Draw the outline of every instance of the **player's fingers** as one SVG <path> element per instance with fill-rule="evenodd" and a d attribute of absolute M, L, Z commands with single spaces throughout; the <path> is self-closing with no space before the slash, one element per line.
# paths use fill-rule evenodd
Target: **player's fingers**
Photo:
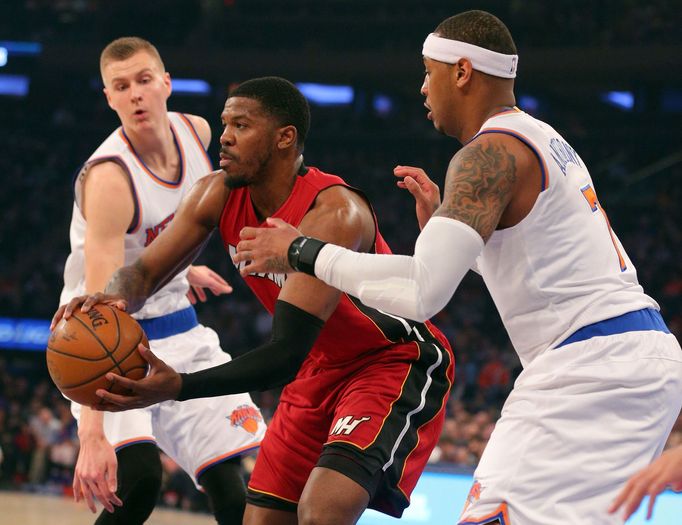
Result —
<path fill-rule="evenodd" d="M 65 319 L 69 319 L 73 313 L 85 300 L 88 296 L 80 296 L 74 298 L 66 304 L 64 309 L 63 316 Z"/>
<path fill-rule="evenodd" d="M 72 486 L 74 495 L 74 501 L 79 502 L 82 496 L 81 488 L 81 484 L 80 477 L 77 472 L 74 475 Z"/>
<path fill-rule="evenodd" d="M 266 224 L 271 227 L 274 228 L 285 228 L 291 225 L 282 219 L 272 217 L 268 217 L 266 220 Z"/>
<path fill-rule="evenodd" d="M 612 514 L 618 510 L 624 503 L 628 498 L 632 490 L 634 483 L 634 478 L 631 478 L 625 485 L 617 496 L 613 501 L 609 507 L 608 512 Z"/>
<path fill-rule="evenodd" d="M 93 493 L 96 499 L 100 501 L 100 502 L 108 512 L 112 513 L 114 510 L 113 505 L 110 500 L 111 495 L 109 491 L 108 487 L 104 480 L 100 478 L 93 483 Z"/>
<path fill-rule="evenodd" d="M 193 288 L 194 287 L 190 286 L 186 295 L 191 304 L 193 305 L 197 303 L 197 300 L 193 292 Z"/>
<path fill-rule="evenodd" d="M 636 512 L 647 492 L 647 480 L 638 477 L 633 484 L 630 490 L 626 501 L 624 505 L 624 509 L 623 518 L 626 520 Z"/>
<path fill-rule="evenodd" d="M 125 396 L 113 393 L 103 389 L 96 390 L 96 395 L 102 399 L 102 402 L 94 407 L 98 410 L 111 411 L 118 411 L 126 409 L 135 408 L 137 399 L 135 396 Z"/>
<path fill-rule="evenodd" d="M 647 513 L 647 520 L 651 519 L 655 502 L 658 494 L 659 494 L 666 488 L 666 483 L 658 480 L 651 485 L 648 492 L 649 498 Z"/>
<path fill-rule="evenodd" d="M 82 492 L 84 501 L 85 500 L 88 507 L 92 513 L 96 513 L 96 506 L 94 501 L 92 492 L 87 481 L 85 481 L 82 486 Z"/>
<path fill-rule="evenodd" d="M 142 356 L 152 367 L 157 368 L 166 364 L 154 354 L 149 348 L 144 346 L 143 344 L 138 344 L 138 351 Z M 125 380 L 131 385 L 137 385 L 138 381 L 134 381 L 124 378 L 120 378 Z"/>
<path fill-rule="evenodd" d="M 88 296 L 83 302 L 81 306 L 81 311 L 86 312 L 90 310 L 95 304 L 102 302 L 103 295 L 105 295 L 100 292 L 95 293 L 95 294 Z"/>
<path fill-rule="evenodd" d="M 136 386 L 137 381 L 132 380 L 128 378 L 123 377 L 113 373 L 107 373 L 105 378 L 112 383 L 112 386 L 118 386 L 125 389 L 134 390 Z"/>
<path fill-rule="evenodd" d="M 256 237 L 259 229 L 255 227 L 244 227 L 240 232 L 240 239 L 244 240 L 245 239 L 251 239 Z"/>
<path fill-rule="evenodd" d="M 193 289 L 197 299 L 202 302 L 206 302 L 207 298 L 206 294 L 201 286 L 192 286 Z"/>
<path fill-rule="evenodd" d="M 249 250 L 253 249 L 256 243 L 253 239 L 242 239 L 237 245 L 236 250 L 238 255 L 243 252 L 249 251 Z"/>
<path fill-rule="evenodd" d="M 51 322 L 50 327 L 50 331 L 54 330 L 54 329 L 56 325 L 61 319 L 64 314 L 66 307 L 66 305 L 61 305 L 57 310 L 53 316 Z"/>

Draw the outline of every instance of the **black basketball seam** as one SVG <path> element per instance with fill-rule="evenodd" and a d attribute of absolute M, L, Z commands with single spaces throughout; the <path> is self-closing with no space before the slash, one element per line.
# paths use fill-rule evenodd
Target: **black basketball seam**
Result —
<path fill-rule="evenodd" d="M 68 389 L 77 388 L 96 380 L 103 376 L 107 373 L 111 372 L 114 368 L 118 368 L 121 373 L 118 375 L 126 376 L 120 366 L 120 363 L 126 360 L 137 348 L 141 342 L 143 338 L 144 333 L 141 333 L 139 338 L 137 342 L 126 355 L 121 358 L 118 363 L 112 358 L 114 365 L 109 369 L 100 374 L 94 378 L 89 379 L 81 383 L 70 385 L 62 385 L 62 389 Z M 135 369 L 140 367 L 133 367 L 128 370 L 128 372 Z M 108 390 L 113 386 L 113 382 L 107 389 Z M 71 357 L 80 358 L 77 356 L 73 356 Z"/>
<path fill-rule="evenodd" d="M 78 317 L 74 315 L 73 318 L 77 319 L 92 335 L 101 345 L 106 355 L 111 359 L 116 367 L 116 361 L 113 355 L 113 351 L 115 351 L 119 343 L 117 342 L 116 346 L 111 352 L 91 328 Z M 114 317 L 117 323 L 117 336 L 120 342 L 120 325 L 115 311 L 114 313 Z M 119 368 L 122 376 L 123 371 Z M 103 306 L 108 306 L 107 304 Z"/>

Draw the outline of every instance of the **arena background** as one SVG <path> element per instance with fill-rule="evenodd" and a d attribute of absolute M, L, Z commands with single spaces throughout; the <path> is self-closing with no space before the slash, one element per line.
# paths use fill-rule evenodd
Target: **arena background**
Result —
<path fill-rule="evenodd" d="M 205 116 L 214 128 L 210 157 L 216 162 L 221 110 L 229 86 L 255 76 L 278 75 L 303 84 L 314 114 L 305 153 L 306 163 L 340 175 L 367 192 L 376 208 L 382 231 L 396 253 L 410 253 L 418 231 L 411 197 L 393 186 L 392 168 L 397 164 L 421 166 L 439 183 L 458 143 L 435 132 L 426 117 L 419 92 L 423 71 L 420 53 L 423 39 L 443 18 L 470 8 L 488 9 L 507 23 L 519 47 L 518 106 L 556 127 L 587 162 L 612 225 L 639 270 L 640 282 L 660 302 L 663 314 L 678 339 L 682 331 L 682 147 L 679 129 L 682 106 L 682 9 L 674 0 L 545 1 L 335 0 L 168 0 L 155 2 L 88 0 L 2 0 L 0 11 L 0 210 L 0 508 L 28 508 L 18 494 L 41 494 L 42 506 L 30 504 L 35 517 L 0 511 L 0 523 L 44 523 L 70 495 L 71 474 L 77 453 L 76 431 L 66 403 L 48 379 L 43 354 L 47 320 L 56 308 L 66 254 L 72 203 L 71 176 L 118 123 L 102 96 L 97 62 L 101 48 L 117 36 L 140 35 L 156 44 L 175 83 L 168 108 Z M 448 405 L 448 419 L 428 473 L 422 481 L 406 523 L 454 523 L 466 494 L 471 474 L 520 367 L 493 305 L 478 276 L 469 275 L 447 308 L 434 319 L 454 343 L 458 377 Z M 225 349 L 237 356 L 269 337 L 270 317 L 247 291 L 215 237 L 199 259 L 224 275 L 236 289 L 230 297 L 212 298 L 198 309 L 202 321 L 218 330 Z M 206 500 L 168 459 L 160 506 L 206 513 Z M 669 494 L 658 508 L 655 524 L 681 523 L 682 499 Z M 277 391 L 253 394 L 268 417 L 277 404 Z M 75 517 L 57 523 L 88 523 L 88 516 L 69 506 Z M 678 423 L 668 442 L 682 443 L 682 424 Z M 361 524 L 392 521 L 368 512 Z M 149 523 L 166 523 L 160 509 Z"/>

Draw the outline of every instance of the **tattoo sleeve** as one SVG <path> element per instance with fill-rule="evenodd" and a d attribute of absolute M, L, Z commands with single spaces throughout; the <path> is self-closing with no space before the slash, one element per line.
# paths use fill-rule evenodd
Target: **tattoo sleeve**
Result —
<path fill-rule="evenodd" d="M 132 265 L 123 267 L 115 272 L 104 290 L 106 294 L 114 294 L 122 296 L 128 303 L 128 311 L 131 313 L 138 311 L 144 304 L 151 292 L 145 278 L 146 274 L 144 266 L 138 258 Z"/>
<path fill-rule="evenodd" d="M 434 215 L 455 219 L 473 227 L 486 242 L 495 230 L 504 211 L 512 196 L 512 191 L 517 177 L 515 157 L 501 144 L 489 139 L 479 142 L 475 142 L 466 146 L 455 155 L 449 165 L 446 177 L 443 202 Z"/>

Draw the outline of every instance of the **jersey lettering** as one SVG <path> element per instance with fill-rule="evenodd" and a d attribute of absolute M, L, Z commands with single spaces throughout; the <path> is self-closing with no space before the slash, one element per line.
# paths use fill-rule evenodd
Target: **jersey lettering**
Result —
<path fill-rule="evenodd" d="M 360 418 L 356 419 L 351 415 L 349 415 L 338 419 L 330 433 L 330 435 L 338 435 L 342 434 L 346 435 L 350 435 L 360 423 L 370 420 L 371 418 L 367 416 Z"/>
<path fill-rule="evenodd" d="M 158 236 L 168 225 L 174 217 L 174 213 L 172 213 L 164 219 L 158 224 L 150 228 L 146 228 L 146 238 L 144 246 L 147 247 L 151 242 L 155 240 Z"/>
<path fill-rule="evenodd" d="M 583 166 L 578 155 L 572 147 L 566 142 L 553 137 L 548 145 L 551 151 L 551 155 L 554 160 L 564 175 L 566 175 L 566 167 L 570 162 L 583 168 Z"/>

